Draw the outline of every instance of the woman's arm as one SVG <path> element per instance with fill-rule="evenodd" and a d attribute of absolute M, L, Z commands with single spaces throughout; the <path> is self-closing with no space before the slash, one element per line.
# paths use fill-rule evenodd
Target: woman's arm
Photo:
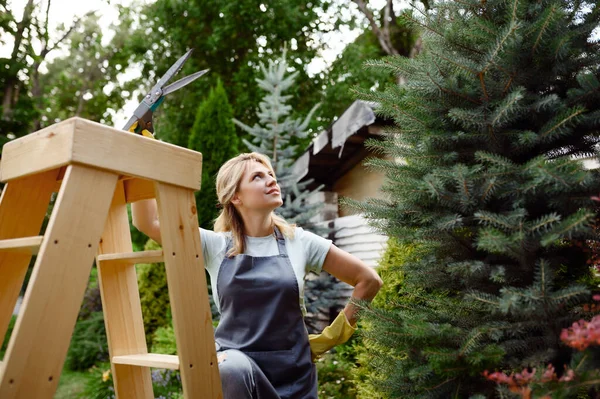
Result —
<path fill-rule="evenodd" d="M 375 296 L 381 287 L 383 282 L 374 269 L 371 268 L 355 256 L 344 251 L 332 244 L 323 263 L 323 269 L 340 280 L 355 287 L 352 296 L 355 299 L 371 301 Z M 344 311 L 349 322 L 353 325 L 356 321 L 356 312 L 358 308 L 350 302 L 345 307 Z"/>
<path fill-rule="evenodd" d="M 155 199 L 150 199 L 148 200 L 140 200 L 131 204 L 132 218 L 132 224 L 140 231 L 161 245 L 160 225 L 158 219 L 157 204 Z"/>

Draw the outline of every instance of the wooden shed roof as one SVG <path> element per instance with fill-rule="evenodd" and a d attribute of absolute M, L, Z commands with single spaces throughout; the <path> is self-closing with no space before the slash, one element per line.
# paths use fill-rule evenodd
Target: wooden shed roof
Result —
<path fill-rule="evenodd" d="M 314 139 L 305 152 L 299 158 L 292 167 L 300 180 L 315 179 L 309 188 L 313 188 L 321 184 L 325 184 L 326 190 L 330 189 L 336 181 L 370 154 L 369 150 L 365 147 L 365 141 L 370 138 L 377 138 L 381 136 L 381 127 L 390 123 L 375 115 L 376 104 L 357 100 L 334 122 Z"/>

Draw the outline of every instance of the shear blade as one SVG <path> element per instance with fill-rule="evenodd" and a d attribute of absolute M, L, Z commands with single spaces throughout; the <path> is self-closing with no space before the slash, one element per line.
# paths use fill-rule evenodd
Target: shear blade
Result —
<path fill-rule="evenodd" d="M 163 92 L 162 95 L 164 96 L 177 90 L 183 87 L 192 82 L 206 73 L 209 69 L 204 70 L 200 71 L 185 77 L 163 88 Z"/>
<path fill-rule="evenodd" d="M 185 62 L 189 57 L 194 49 L 190 49 L 172 65 L 155 86 L 155 88 L 162 89 L 165 83 L 173 77 L 182 67 Z"/>

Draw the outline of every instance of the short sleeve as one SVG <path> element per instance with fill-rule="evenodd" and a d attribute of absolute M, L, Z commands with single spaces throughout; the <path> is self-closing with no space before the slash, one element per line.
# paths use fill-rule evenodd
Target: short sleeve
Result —
<path fill-rule="evenodd" d="M 199 228 L 201 237 L 202 249 L 205 267 L 208 269 L 213 263 L 213 259 L 217 257 L 221 252 L 225 250 L 226 243 L 226 239 L 223 235 L 210 230 Z"/>
<path fill-rule="evenodd" d="M 317 274 L 320 273 L 327 254 L 331 246 L 332 241 L 305 230 L 297 226 L 296 232 L 297 238 L 302 242 L 306 257 L 306 272 L 311 271 Z"/>

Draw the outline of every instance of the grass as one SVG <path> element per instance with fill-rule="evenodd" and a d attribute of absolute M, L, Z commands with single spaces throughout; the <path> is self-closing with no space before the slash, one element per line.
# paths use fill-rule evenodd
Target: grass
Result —
<path fill-rule="evenodd" d="M 65 368 L 62 373 L 57 390 L 53 399 L 70 399 L 79 398 L 79 396 L 83 391 L 89 376 L 89 372 L 85 371 L 70 371 Z"/>

